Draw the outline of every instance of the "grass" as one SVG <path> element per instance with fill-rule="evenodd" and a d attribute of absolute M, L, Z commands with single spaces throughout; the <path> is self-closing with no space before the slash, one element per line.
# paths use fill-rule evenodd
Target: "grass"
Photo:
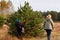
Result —
<path fill-rule="evenodd" d="M 8 32 L 9 26 L 5 25 L 4 24 L 3 28 L 0 29 L 0 40 L 19 40 L 17 37 L 9 35 Z M 54 23 L 54 30 L 52 32 L 51 36 L 51 40 L 60 40 L 60 23 L 59 22 L 55 22 L 57 23 Z M 44 37 L 40 38 L 41 37 L 34 37 L 26 38 L 28 37 L 23 37 L 23 40 L 47 40 L 46 33 L 46 31 Z"/>

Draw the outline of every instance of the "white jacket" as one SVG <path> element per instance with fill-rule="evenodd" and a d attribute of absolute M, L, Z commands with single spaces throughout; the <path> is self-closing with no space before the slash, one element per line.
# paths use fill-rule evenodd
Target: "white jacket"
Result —
<path fill-rule="evenodd" d="M 51 29 L 52 31 L 53 27 L 53 23 L 52 19 L 46 19 L 44 22 L 44 29 Z"/>

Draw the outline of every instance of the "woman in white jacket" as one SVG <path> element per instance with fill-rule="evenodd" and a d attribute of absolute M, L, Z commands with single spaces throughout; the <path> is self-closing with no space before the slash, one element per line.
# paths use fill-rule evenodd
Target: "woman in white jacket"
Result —
<path fill-rule="evenodd" d="M 47 34 L 47 40 L 51 40 L 50 39 L 51 32 L 53 28 L 53 22 L 51 18 L 51 17 L 50 13 L 49 15 L 47 15 L 45 20 L 44 23 L 44 30 L 46 30 Z"/>

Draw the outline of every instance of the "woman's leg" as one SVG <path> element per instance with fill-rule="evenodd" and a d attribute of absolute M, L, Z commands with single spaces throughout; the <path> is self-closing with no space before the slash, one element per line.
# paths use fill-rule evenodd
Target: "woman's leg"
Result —
<path fill-rule="evenodd" d="M 47 39 L 50 40 L 51 30 L 46 30 L 47 34 Z"/>
<path fill-rule="evenodd" d="M 23 40 L 21 29 L 18 29 L 17 31 L 19 40 Z"/>

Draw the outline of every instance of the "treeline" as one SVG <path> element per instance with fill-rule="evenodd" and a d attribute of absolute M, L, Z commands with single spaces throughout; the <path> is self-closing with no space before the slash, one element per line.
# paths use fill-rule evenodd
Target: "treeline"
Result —
<path fill-rule="evenodd" d="M 54 11 L 48 11 L 46 12 L 42 12 L 43 14 L 43 16 L 44 18 L 47 14 L 51 14 L 52 15 L 52 19 L 55 21 L 60 21 L 60 12 Z"/>

